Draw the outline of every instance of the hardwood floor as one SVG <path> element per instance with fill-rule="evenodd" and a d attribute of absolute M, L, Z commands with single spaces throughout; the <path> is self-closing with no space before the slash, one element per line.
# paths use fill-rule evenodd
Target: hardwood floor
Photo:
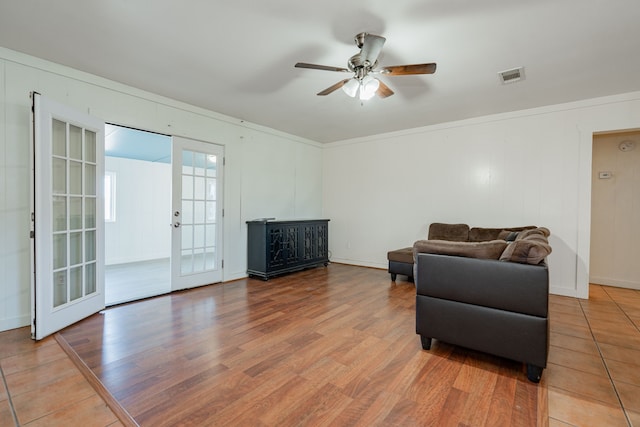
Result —
<path fill-rule="evenodd" d="M 65 355 L 58 343 L 76 353 L 88 369 L 87 377 L 95 376 L 125 410 L 117 413 L 124 425 L 161 426 L 186 425 L 220 425 L 283 426 L 296 425 L 369 426 L 421 426 L 425 425 L 490 426 L 640 425 L 638 405 L 640 350 L 640 292 L 592 285 L 590 301 L 551 296 L 551 343 L 549 364 L 539 385 L 528 382 L 521 364 L 435 341 L 431 351 L 423 351 L 415 331 L 415 287 L 408 282 L 391 283 L 386 271 L 335 264 L 325 268 L 317 268 L 266 281 L 247 279 L 195 289 L 107 309 L 61 332 L 57 338 L 31 343 L 26 328 L 0 333 L 0 370 L 6 389 L 0 389 L 0 425 L 13 425 L 13 413 L 22 425 L 30 425 L 16 401 L 30 399 L 19 387 L 21 374 L 34 390 L 43 372 L 61 372 L 63 377 L 72 375 L 64 368 L 49 364 Z M 93 397 L 50 389 L 49 400 L 66 402 L 58 406 L 41 404 L 49 409 L 30 418 L 41 425 L 80 425 L 68 422 L 75 409 L 79 418 L 86 411 L 81 403 L 95 409 Z M 104 403 L 97 405 L 107 415 L 81 425 L 119 425 Z M 58 412 L 65 407 L 67 424 L 42 421 Z M 86 389 L 73 380 L 50 380 L 70 389 Z M 12 368 L 16 362 L 31 356 L 35 362 Z M 57 355 L 49 362 L 48 352 Z M 127 412 L 136 421 L 126 420 Z"/>

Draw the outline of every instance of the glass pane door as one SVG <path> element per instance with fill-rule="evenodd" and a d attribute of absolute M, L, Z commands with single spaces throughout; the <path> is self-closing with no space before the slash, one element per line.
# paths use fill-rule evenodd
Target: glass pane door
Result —
<path fill-rule="evenodd" d="M 53 166 L 51 179 L 53 226 L 51 233 L 53 244 L 53 270 L 52 274 L 53 292 L 53 307 L 56 308 L 93 294 L 97 291 L 96 280 L 96 201 L 97 197 L 96 184 L 96 132 L 56 119 L 52 119 L 52 140 L 53 150 L 51 161 Z"/>
<path fill-rule="evenodd" d="M 40 339 L 54 332 L 104 308 L 102 230 L 102 208 L 103 199 L 101 179 L 103 173 L 104 123 L 100 120 L 69 108 L 34 93 L 34 204 L 33 209 L 34 227 L 34 289 L 32 303 L 35 321 L 32 328 L 34 338 Z"/>
<path fill-rule="evenodd" d="M 222 203 L 220 199 L 222 184 L 222 146 L 175 137 L 174 142 L 173 214 L 172 263 L 172 289 L 180 289 L 222 281 L 221 250 L 220 239 Z"/>

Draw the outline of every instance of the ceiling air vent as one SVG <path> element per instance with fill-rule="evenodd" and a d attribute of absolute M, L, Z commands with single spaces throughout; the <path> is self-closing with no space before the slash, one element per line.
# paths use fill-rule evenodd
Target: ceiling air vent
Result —
<path fill-rule="evenodd" d="M 502 71 L 498 73 L 501 83 L 504 84 L 513 83 L 519 81 L 524 80 L 524 67 L 519 67 L 513 69 Z"/>

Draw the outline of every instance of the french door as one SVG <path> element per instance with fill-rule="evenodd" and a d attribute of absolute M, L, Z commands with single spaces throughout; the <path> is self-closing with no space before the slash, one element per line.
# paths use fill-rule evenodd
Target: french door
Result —
<path fill-rule="evenodd" d="M 171 278 L 172 290 L 184 289 L 222 281 L 222 218 L 223 146 L 177 137 L 173 137 L 172 174 L 172 233 Z"/>
<path fill-rule="evenodd" d="M 98 119 L 33 93 L 32 211 L 32 338 L 39 340 L 104 308 L 104 232 L 103 228 L 104 122 Z"/>

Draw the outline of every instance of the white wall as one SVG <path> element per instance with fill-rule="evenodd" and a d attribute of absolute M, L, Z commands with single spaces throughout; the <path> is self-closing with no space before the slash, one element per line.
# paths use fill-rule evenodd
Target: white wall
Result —
<path fill-rule="evenodd" d="M 105 171 L 116 172 L 116 221 L 105 223 L 105 264 L 108 265 L 157 259 L 170 257 L 171 249 L 171 185 L 172 173 L 171 164 L 114 157 L 105 157 Z"/>
<path fill-rule="evenodd" d="M 109 122 L 155 132 L 186 137 L 223 145 L 226 159 L 224 182 L 224 265 L 223 280 L 227 281 L 246 276 L 246 220 L 261 216 L 276 216 L 280 218 L 307 217 L 320 217 L 322 213 L 321 145 L 317 143 L 178 102 L 6 49 L 0 49 L 0 242 L 0 330 L 29 325 L 30 311 L 29 169 L 30 91 L 34 91 Z M 277 162 L 276 170 L 271 162 Z"/>
<path fill-rule="evenodd" d="M 591 283 L 640 289 L 640 264 L 637 257 L 640 252 L 640 132 L 626 132 L 594 136 L 593 144 L 592 191 L 592 220 L 590 276 Z M 635 141 L 635 150 L 622 152 L 618 147 L 622 141 Z M 599 179 L 599 172 L 612 172 L 610 179 Z"/>
<path fill-rule="evenodd" d="M 591 149 L 593 132 L 640 127 L 640 92 L 624 95 L 455 122 L 330 144 L 324 150 L 323 215 L 331 219 L 329 243 L 333 261 L 383 268 L 387 267 L 386 254 L 388 250 L 411 246 L 415 240 L 426 238 L 428 225 L 433 222 L 467 223 L 472 226 L 497 227 L 535 224 L 548 227 L 552 233 L 550 240 L 554 252 L 549 257 L 551 293 L 585 298 L 588 294 L 591 181 Z"/>

